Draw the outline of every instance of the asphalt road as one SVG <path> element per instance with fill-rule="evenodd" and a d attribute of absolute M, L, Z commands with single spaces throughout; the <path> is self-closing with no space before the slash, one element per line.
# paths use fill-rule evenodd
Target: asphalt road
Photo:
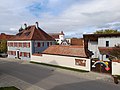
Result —
<path fill-rule="evenodd" d="M 117 85 L 113 83 L 105 82 L 101 80 L 91 80 L 84 77 L 76 76 L 72 75 L 68 73 L 59 72 L 55 70 L 54 69 L 54 68 L 44 66 L 35 64 L 24 63 L 23 61 L 15 61 L 13 62 L 9 61 L 5 61 L 0 59 L 0 87 L 3 86 L 15 86 L 21 89 L 22 90 L 120 90 L 120 85 Z"/>

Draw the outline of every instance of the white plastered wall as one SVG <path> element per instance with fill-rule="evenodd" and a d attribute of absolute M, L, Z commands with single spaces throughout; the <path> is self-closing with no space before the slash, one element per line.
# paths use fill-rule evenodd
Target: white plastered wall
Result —
<path fill-rule="evenodd" d="M 32 54 L 31 61 L 43 63 L 55 65 L 67 67 L 72 68 L 83 70 L 90 71 L 91 69 L 91 63 L 90 59 L 84 58 L 72 57 L 64 56 L 52 55 L 44 54 L 41 56 L 33 56 Z M 86 66 L 81 66 L 75 65 L 75 59 L 87 60 L 86 61 Z"/>
<path fill-rule="evenodd" d="M 112 62 L 112 75 L 120 75 L 120 63 L 116 62 Z"/>

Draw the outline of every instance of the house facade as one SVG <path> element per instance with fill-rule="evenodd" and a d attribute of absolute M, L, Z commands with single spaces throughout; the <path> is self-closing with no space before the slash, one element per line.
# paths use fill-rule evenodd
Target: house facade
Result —
<path fill-rule="evenodd" d="M 92 58 L 99 58 L 100 60 L 109 61 L 109 52 L 103 53 L 104 51 L 108 51 L 109 48 L 116 47 L 114 46 L 120 44 L 120 34 L 86 34 L 82 36 L 84 36 L 84 41 L 85 41 L 84 45 L 85 43 L 85 48 L 89 50 L 89 51 L 93 51 L 91 52 L 93 53 Z"/>
<path fill-rule="evenodd" d="M 56 43 L 60 45 L 65 38 L 65 35 L 62 30 L 60 33 L 50 33 L 49 35 L 53 37 L 56 41 Z"/>
<path fill-rule="evenodd" d="M 55 43 L 55 42 L 54 38 L 53 38 L 45 32 L 40 28 L 39 29 L 38 25 L 32 25 L 27 27 L 26 25 L 25 29 L 21 30 L 19 30 L 21 31 L 14 36 L 15 37 L 9 38 L 11 39 L 7 41 L 8 49 L 8 57 L 11 58 L 17 58 L 23 60 L 30 60 L 32 54 L 35 53 L 40 53 L 51 45 L 54 45 Z"/>

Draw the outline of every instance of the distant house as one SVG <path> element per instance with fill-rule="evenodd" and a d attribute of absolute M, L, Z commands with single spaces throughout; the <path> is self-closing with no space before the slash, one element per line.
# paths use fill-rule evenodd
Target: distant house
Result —
<path fill-rule="evenodd" d="M 65 39 L 63 40 L 62 41 L 60 45 L 70 45 L 70 43 Z"/>
<path fill-rule="evenodd" d="M 36 25 L 27 26 L 25 23 L 25 29 L 21 29 L 20 28 L 19 33 L 17 33 L 14 37 L 10 38 L 10 41 L 9 39 L 7 43 L 8 45 L 8 57 L 11 58 L 16 58 L 24 60 L 30 60 L 32 54 L 35 53 L 40 53 L 50 46 L 55 44 L 55 39 L 53 38 L 45 32 L 40 28 L 38 26 L 38 23 L 36 23 L 37 25 L 35 26 Z"/>
<path fill-rule="evenodd" d="M 120 44 L 120 33 L 118 34 L 86 34 L 82 36 L 84 36 L 85 48 L 88 50 L 92 51 L 94 55 L 92 55 L 92 58 L 99 58 L 100 60 L 109 61 L 109 55 L 110 57 L 109 53 L 109 49 L 110 50 L 114 47 L 116 47 L 114 46 Z"/>
<path fill-rule="evenodd" d="M 43 63 L 55 65 L 66 67 L 77 69 L 83 70 L 90 71 L 91 64 L 90 64 L 91 62 L 89 56 L 88 57 L 85 51 L 83 46 L 74 46 L 76 45 L 72 46 L 57 45 L 53 45 L 49 47 L 44 51 L 43 50 L 42 54 L 39 55 L 33 54 L 31 60 L 31 61 Z"/>
<path fill-rule="evenodd" d="M 82 38 L 68 38 L 66 39 L 69 44 L 71 45 L 75 45 L 84 46 L 84 39 Z"/>
<path fill-rule="evenodd" d="M 14 36 L 12 35 L 8 35 L 4 33 L 1 33 L 0 36 L 0 53 L 7 53 L 7 40 L 10 40 L 8 39 Z"/>
<path fill-rule="evenodd" d="M 65 39 L 65 35 L 62 30 L 60 33 L 50 33 L 49 35 L 53 37 L 56 41 L 57 44 L 61 44 L 61 42 Z"/>

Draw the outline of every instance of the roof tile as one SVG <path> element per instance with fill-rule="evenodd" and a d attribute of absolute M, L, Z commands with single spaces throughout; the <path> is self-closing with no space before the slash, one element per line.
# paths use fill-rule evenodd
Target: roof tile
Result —
<path fill-rule="evenodd" d="M 29 26 L 25 29 L 18 33 L 12 38 L 9 40 L 35 40 L 48 41 L 54 41 L 54 38 L 53 38 L 45 32 L 40 28 L 36 28 L 36 26 L 34 25 L 30 26 Z"/>
<path fill-rule="evenodd" d="M 85 53 L 84 47 L 82 46 L 76 46 L 72 45 L 74 46 L 69 46 L 57 45 L 53 45 L 49 47 L 44 51 L 42 52 L 45 54 L 59 55 L 68 56 L 72 56 L 83 57 L 87 57 L 87 55 Z"/>

